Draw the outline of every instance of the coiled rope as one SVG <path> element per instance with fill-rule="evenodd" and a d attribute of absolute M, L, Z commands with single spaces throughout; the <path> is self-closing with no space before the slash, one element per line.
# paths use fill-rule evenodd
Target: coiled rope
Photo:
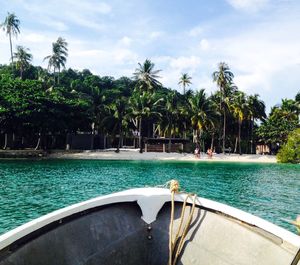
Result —
<path fill-rule="evenodd" d="M 185 239 L 190 227 L 190 225 L 193 219 L 194 209 L 195 211 L 196 200 L 197 196 L 194 194 L 187 194 L 184 200 L 182 207 L 179 226 L 174 241 L 173 238 L 174 212 L 175 210 L 175 193 L 179 193 L 179 182 L 175 180 L 170 180 L 172 181 L 168 182 L 170 188 L 171 194 L 171 213 L 169 231 L 169 258 L 168 265 L 176 265 L 178 258 L 182 251 L 184 245 Z M 189 214 L 185 225 L 183 224 L 184 222 L 185 211 L 187 207 L 187 200 L 193 196 L 193 201 L 192 208 Z"/>

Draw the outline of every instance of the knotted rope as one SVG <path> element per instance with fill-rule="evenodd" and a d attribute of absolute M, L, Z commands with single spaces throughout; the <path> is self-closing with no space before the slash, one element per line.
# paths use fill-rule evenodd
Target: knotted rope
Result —
<path fill-rule="evenodd" d="M 282 219 L 285 221 L 295 226 L 298 234 L 300 235 L 300 215 L 298 215 L 296 219 L 297 220 L 292 220 Z"/>
<path fill-rule="evenodd" d="M 177 233 L 176 234 L 174 242 L 173 239 L 173 232 L 174 218 L 175 202 L 174 198 L 176 193 L 180 192 L 179 191 L 179 182 L 175 180 L 171 180 L 169 183 L 171 194 L 171 213 L 169 231 L 169 258 L 168 265 L 176 265 L 178 258 L 182 251 L 184 245 L 185 239 L 190 227 L 190 225 L 192 221 L 195 208 L 197 196 L 192 194 L 187 194 L 182 206 L 180 221 Z M 186 222 L 183 226 L 185 211 L 187 207 L 187 203 L 188 199 L 192 197 L 193 195 L 193 201 L 192 208 L 189 214 Z M 174 252 L 176 247 L 177 246 L 176 252 Z"/>

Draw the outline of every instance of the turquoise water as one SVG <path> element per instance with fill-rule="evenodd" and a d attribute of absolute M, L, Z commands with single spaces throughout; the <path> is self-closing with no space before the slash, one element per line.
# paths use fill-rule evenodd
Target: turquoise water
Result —
<path fill-rule="evenodd" d="M 62 207 L 101 195 L 134 187 L 154 186 L 162 184 L 171 179 L 178 179 L 185 190 L 192 192 L 196 192 L 199 196 L 222 202 L 254 214 L 295 232 L 292 226 L 284 222 L 281 218 L 294 219 L 300 212 L 300 165 L 262 164 L 247 163 L 243 164 L 234 163 L 184 162 L 116 161 L 79 160 L 46 160 L 36 161 L 20 160 L 0 161 L 0 234 L 28 221 Z"/>

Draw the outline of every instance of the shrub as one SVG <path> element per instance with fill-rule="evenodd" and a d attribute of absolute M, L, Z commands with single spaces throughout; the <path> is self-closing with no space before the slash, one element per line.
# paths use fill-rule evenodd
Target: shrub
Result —
<path fill-rule="evenodd" d="M 288 136 L 288 140 L 287 141 L 280 149 L 277 155 L 277 158 L 278 162 L 285 163 L 300 163 L 300 128 L 298 128 L 290 133 Z"/>

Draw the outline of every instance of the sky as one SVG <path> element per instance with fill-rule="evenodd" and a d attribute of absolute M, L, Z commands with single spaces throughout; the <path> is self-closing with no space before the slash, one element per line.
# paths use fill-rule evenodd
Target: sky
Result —
<path fill-rule="evenodd" d="M 177 84 L 182 73 L 188 73 L 192 78 L 191 90 L 205 88 L 208 94 L 216 90 L 216 85 L 212 80 L 212 74 L 217 68 L 219 62 L 226 62 L 235 76 L 234 81 L 238 88 L 248 94 L 259 94 L 269 110 L 271 106 L 280 103 L 282 98 L 294 98 L 300 88 L 300 1 L 296 0 L 135 0 L 83 0 L 79 1 L 71 0 L 0 0 L 0 21 L 4 21 L 7 12 L 14 12 L 21 21 L 21 34 L 13 40 L 13 46 L 21 45 L 29 48 L 34 57 L 33 64 L 48 67 L 43 58 L 51 53 L 51 44 L 60 36 L 67 40 L 69 51 L 67 66 L 80 70 L 89 69 L 95 74 L 102 76 L 108 75 L 117 78 L 123 76 L 131 77 L 139 62 L 149 59 L 155 63 L 155 68 L 163 70 L 160 74 L 163 85 L 182 92 L 182 88 Z M 0 64 L 8 63 L 10 56 L 8 38 L 2 30 L 0 36 Z"/>

